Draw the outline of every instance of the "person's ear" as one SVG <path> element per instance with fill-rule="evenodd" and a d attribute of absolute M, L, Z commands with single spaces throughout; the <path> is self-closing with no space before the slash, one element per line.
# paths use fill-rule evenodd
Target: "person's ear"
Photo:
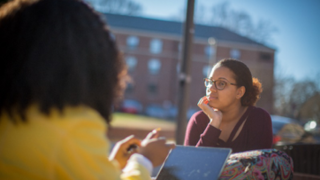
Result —
<path fill-rule="evenodd" d="M 236 97 L 237 99 L 241 99 L 245 93 L 246 90 L 244 86 L 242 86 L 238 88 L 237 91 Z"/>

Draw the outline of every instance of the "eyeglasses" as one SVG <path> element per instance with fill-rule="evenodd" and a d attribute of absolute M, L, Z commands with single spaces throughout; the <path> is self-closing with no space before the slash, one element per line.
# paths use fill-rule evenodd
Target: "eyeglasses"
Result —
<path fill-rule="evenodd" d="M 226 86 L 228 82 L 231 85 L 236 85 L 238 84 L 231 83 L 224 80 L 219 80 L 221 79 L 214 81 L 207 78 L 204 78 L 204 83 L 205 87 L 211 88 L 210 87 L 214 84 L 216 88 L 216 89 L 221 90 L 223 90 Z"/>

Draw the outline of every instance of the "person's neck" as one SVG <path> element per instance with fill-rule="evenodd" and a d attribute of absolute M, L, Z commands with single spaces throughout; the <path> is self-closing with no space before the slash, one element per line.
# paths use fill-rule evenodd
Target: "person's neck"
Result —
<path fill-rule="evenodd" d="M 240 119 L 247 109 L 247 106 L 242 106 L 241 103 L 238 103 L 231 106 L 227 109 L 222 111 L 223 117 L 222 115 L 223 119 L 222 117 L 222 122 L 227 123 L 232 123 L 238 121 Z"/>

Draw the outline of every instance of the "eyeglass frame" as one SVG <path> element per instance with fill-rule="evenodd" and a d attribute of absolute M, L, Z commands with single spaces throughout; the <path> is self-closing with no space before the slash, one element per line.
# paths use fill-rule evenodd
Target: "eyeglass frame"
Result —
<path fill-rule="evenodd" d="M 237 86 L 237 84 L 229 82 L 228 80 L 222 80 L 220 79 L 216 80 L 212 80 L 208 78 L 204 78 L 204 84 L 206 88 L 208 88 L 212 87 L 213 84 L 217 90 L 221 90 L 225 89 L 226 86 L 225 86 L 221 89 L 217 88 L 216 81 L 223 81 L 229 83 L 230 85 L 234 85 Z M 211 86 L 207 86 L 205 85 L 206 81 L 213 82 L 209 84 L 211 84 Z"/>

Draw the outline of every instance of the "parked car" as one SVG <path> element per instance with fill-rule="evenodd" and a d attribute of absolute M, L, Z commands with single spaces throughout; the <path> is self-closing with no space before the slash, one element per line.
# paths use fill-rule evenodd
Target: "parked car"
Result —
<path fill-rule="evenodd" d="M 167 113 L 164 108 L 160 105 L 155 104 L 151 104 L 147 106 L 145 111 L 146 115 L 153 117 L 160 118 L 167 118 Z"/>
<path fill-rule="evenodd" d="M 316 139 L 315 139 L 311 133 L 305 131 L 304 128 L 297 120 L 285 117 L 275 115 L 271 115 L 272 122 L 273 136 L 273 143 L 274 145 L 281 144 L 304 143 L 317 143 Z"/>
<path fill-rule="evenodd" d="M 165 109 L 167 117 L 167 118 L 172 119 L 176 119 L 178 116 L 178 108 L 174 106 L 171 107 L 166 109 Z M 201 109 L 189 108 L 187 111 L 186 117 L 188 121 L 194 113 L 200 110 Z"/>
<path fill-rule="evenodd" d="M 165 108 L 167 114 L 167 118 L 172 119 L 176 119 L 178 115 L 178 108 L 174 106 L 172 106 L 168 108 Z"/>
<path fill-rule="evenodd" d="M 199 111 L 201 109 L 197 108 L 199 109 L 192 108 L 189 108 L 187 112 L 187 119 L 189 120 L 193 114 Z"/>
<path fill-rule="evenodd" d="M 142 109 L 143 109 L 142 105 L 139 101 L 128 99 L 127 99 L 123 101 L 120 107 L 120 111 L 123 112 L 127 113 L 138 114 L 142 113 Z"/>

